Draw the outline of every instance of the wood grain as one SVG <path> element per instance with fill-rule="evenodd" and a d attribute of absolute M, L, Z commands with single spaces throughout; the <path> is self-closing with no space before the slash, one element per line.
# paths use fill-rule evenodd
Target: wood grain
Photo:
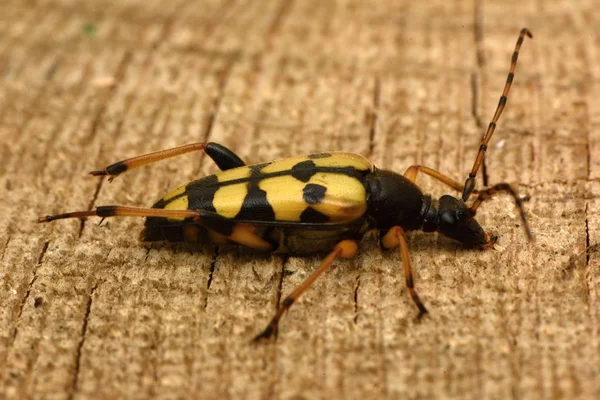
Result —
<path fill-rule="evenodd" d="M 77 2 L 61 0 L 32 2 L 2 1 L 0 6 L 0 271 L 0 397 L 5 398 L 488 398 L 598 398 L 600 394 L 600 102 L 600 13 L 594 1 L 422 2 L 400 1 L 175 1 L 142 0 Z M 319 262 L 319 257 L 283 257 L 209 247 L 192 253 L 184 247 L 144 246 L 135 240 L 143 222 L 133 218 L 58 222 L 39 226 L 34 221 L 40 215 L 112 204 L 148 206 L 170 189 L 217 169 L 204 156 L 188 155 L 127 174 L 110 183 L 86 173 L 123 158 L 196 141 L 218 141 L 253 163 L 315 151 L 336 150 L 360 152 L 382 167 L 402 172 L 412 164 L 424 164 L 463 181 L 472 164 L 480 138 L 502 90 L 517 33 L 525 25 L 536 35 L 523 44 L 508 104 L 486 157 L 488 183 L 509 182 L 532 198 L 526 205 L 536 243 L 528 244 L 511 201 L 503 196 L 483 205 L 479 217 L 485 228 L 501 236 L 494 251 L 471 251 L 437 235 L 413 233 L 409 239 L 418 292 L 432 313 L 420 322 L 403 282 L 399 253 L 380 251 L 374 237 L 366 238 L 356 259 L 339 261 L 285 316 L 276 342 L 250 347 L 249 340 L 266 325 L 282 295 L 289 293 Z M 421 187 L 438 197 L 446 189 L 420 176 Z"/>

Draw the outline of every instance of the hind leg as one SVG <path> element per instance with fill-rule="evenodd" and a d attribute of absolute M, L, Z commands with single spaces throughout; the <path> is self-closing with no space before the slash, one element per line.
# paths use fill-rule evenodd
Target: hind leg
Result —
<path fill-rule="evenodd" d="M 331 253 L 324 259 L 319 267 L 315 270 L 291 293 L 285 298 L 279 307 L 275 315 L 265 329 L 253 339 L 254 343 L 264 339 L 269 339 L 277 330 L 279 321 L 283 315 L 299 298 L 305 291 L 309 289 L 312 285 L 325 271 L 329 269 L 333 262 L 338 258 L 352 258 L 357 253 L 358 245 L 355 241 L 349 240 L 343 240 L 337 244 Z"/>
<path fill-rule="evenodd" d="M 243 166 L 246 164 L 236 154 L 224 146 L 212 142 L 207 143 L 194 143 L 138 156 L 114 163 L 108 166 L 103 170 L 99 170 L 91 171 L 90 174 L 94 176 L 110 176 L 109 181 L 111 181 L 117 176 L 127 171 L 146 165 L 192 152 L 199 151 L 204 151 L 217 165 L 222 170 L 226 170 Z"/>

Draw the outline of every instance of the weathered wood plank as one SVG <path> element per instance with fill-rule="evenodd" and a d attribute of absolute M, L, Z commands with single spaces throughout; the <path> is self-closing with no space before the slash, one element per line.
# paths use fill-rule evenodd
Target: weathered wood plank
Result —
<path fill-rule="evenodd" d="M 431 2 L 279 1 L 180 1 L 64 2 L 1 2 L 0 13 L 0 249 L 0 398 L 152 397 L 165 398 L 366 398 L 430 397 L 483 398 L 594 398 L 600 395 L 600 344 L 598 292 L 599 160 L 598 12 L 593 1 L 483 3 L 436 1 Z M 86 174 L 122 158 L 185 143 L 210 140 L 224 143 L 251 163 L 321 150 L 357 151 L 381 166 L 401 172 L 414 163 L 430 166 L 461 180 L 466 176 L 504 83 L 515 38 L 522 25 L 531 29 L 536 38 L 524 42 L 508 104 L 486 158 L 489 183 L 508 181 L 532 198 L 526 206 L 537 243 L 527 244 L 514 205 L 504 196 L 484 204 L 478 216 L 484 226 L 501 237 L 494 251 L 470 251 L 435 235 L 415 233 L 409 237 L 417 290 L 432 313 L 420 322 L 405 288 L 399 253 L 380 251 L 374 236 L 366 238 L 356 259 L 339 261 L 285 316 L 276 342 L 250 347 L 249 340 L 269 321 L 278 301 L 300 283 L 320 261 L 320 257 L 283 257 L 209 247 L 197 252 L 165 246 L 144 247 L 135 240 L 143 221 L 132 218 L 33 224 L 38 215 L 110 204 L 149 206 L 167 190 L 217 169 L 205 156 L 190 155 L 136 170 L 109 183 Z M 448 191 L 426 177 L 418 177 L 423 189 L 437 196 Z"/>

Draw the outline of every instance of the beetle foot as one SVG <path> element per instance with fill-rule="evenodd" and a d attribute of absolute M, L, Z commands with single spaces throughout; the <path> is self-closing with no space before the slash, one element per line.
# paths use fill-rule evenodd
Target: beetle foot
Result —
<path fill-rule="evenodd" d="M 273 326 L 272 324 L 269 324 L 261 333 L 257 335 L 253 338 L 252 343 L 260 343 L 260 342 L 268 340 L 275 336 L 277 332 L 277 325 Z"/>

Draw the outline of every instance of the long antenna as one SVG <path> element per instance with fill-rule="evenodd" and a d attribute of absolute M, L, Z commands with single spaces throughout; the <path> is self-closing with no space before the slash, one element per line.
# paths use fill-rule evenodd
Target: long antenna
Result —
<path fill-rule="evenodd" d="M 510 68 L 506 83 L 497 108 L 484 136 L 481 141 L 479 149 L 471 172 L 466 180 L 462 196 L 462 200 L 466 202 L 470 196 L 475 187 L 475 181 L 476 175 L 483 161 L 488 144 L 495 130 L 497 122 L 499 119 L 505 107 L 507 101 L 507 97 L 513 81 L 516 66 L 520 49 L 525 36 L 533 38 L 532 34 L 527 28 L 523 28 L 520 32 L 512 57 Z"/>

